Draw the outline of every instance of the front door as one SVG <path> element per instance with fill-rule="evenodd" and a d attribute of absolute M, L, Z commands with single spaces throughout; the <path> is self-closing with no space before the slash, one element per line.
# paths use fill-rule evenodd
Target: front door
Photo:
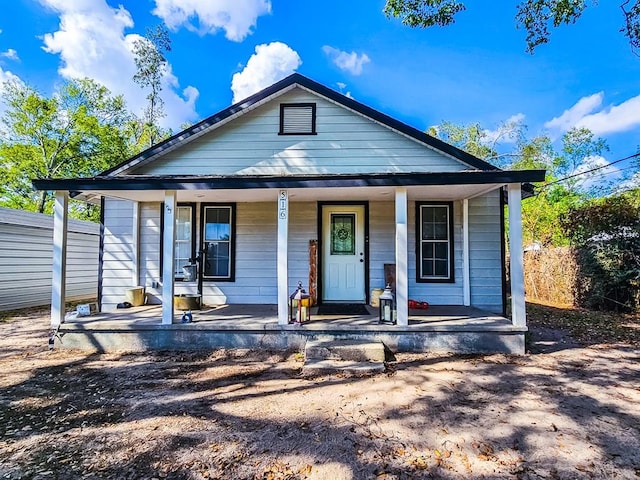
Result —
<path fill-rule="evenodd" d="M 366 302 L 365 279 L 365 205 L 323 205 L 322 213 L 322 302 L 355 302 L 362 303 Z"/>

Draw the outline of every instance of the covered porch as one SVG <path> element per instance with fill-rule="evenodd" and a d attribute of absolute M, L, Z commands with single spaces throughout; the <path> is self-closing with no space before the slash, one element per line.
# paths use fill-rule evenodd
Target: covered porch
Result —
<path fill-rule="evenodd" d="M 286 349 L 302 350 L 308 340 L 338 340 L 381 341 L 390 352 L 444 351 L 462 353 L 491 353 L 495 352 L 520 354 L 524 352 L 524 335 L 527 330 L 526 326 L 516 326 L 507 318 L 471 307 L 457 306 L 433 306 L 426 310 L 408 310 L 408 325 L 379 324 L 378 308 L 367 307 L 368 315 L 317 315 L 317 308 L 312 308 L 310 321 L 299 324 L 279 324 L 277 305 L 224 305 L 204 308 L 193 312 L 193 322 L 162 324 L 162 306 L 155 305 L 134 308 L 73 319 L 59 326 L 56 331 L 55 344 L 64 348 L 103 351 L 188 350 L 222 348 L 263 348 L 279 350 Z"/>

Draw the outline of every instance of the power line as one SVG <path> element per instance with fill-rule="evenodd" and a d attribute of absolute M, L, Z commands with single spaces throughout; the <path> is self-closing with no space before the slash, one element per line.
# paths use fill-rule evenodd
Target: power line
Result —
<path fill-rule="evenodd" d="M 601 165 L 582 172 L 575 173 L 553 181 L 546 183 L 539 187 L 539 191 L 551 185 L 563 182 L 572 178 L 603 169 L 621 162 L 634 158 L 640 157 L 640 152 L 636 153 L 628 156 L 608 163 L 607 165 Z"/>

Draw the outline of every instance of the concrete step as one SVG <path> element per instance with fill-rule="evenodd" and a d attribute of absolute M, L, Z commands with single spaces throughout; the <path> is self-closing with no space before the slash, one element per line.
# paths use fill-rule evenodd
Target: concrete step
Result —
<path fill-rule="evenodd" d="M 330 359 L 307 359 L 302 370 L 302 375 L 316 375 L 326 373 L 339 373 L 351 375 L 367 375 L 385 372 L 385 366 L 383 362 L 361 361 L 350 361 Z"/>
<path fill-rule="evenodd" d="M 355 362 L 385 362 L 385 351 L 383 342 L 351 340 L 341 339 L 343 340 L 307 340 L 305 347 L 305 360 L 339 360 Z"/>

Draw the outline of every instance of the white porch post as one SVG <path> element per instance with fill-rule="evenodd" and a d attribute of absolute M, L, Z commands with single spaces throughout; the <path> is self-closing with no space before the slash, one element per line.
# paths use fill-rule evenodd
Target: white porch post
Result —
<path fill-rule="evenodd" d="M 405 187 L 398 187 L 395 192 L 396 242 L 396 292 L 397 314 L 397 325 L 408 325 L 408 248 L 407 213 L 408 209 L 407 190 Z"/>
<path fill-rule="evenodd" d="M 138 286 L 140 281 L 140 262 L 139 255 L 140 249 L 139 245 L 140 241 L 139 235 L 140 229 L 139 220 L 140 222 L 140 207 L 139 202 L 133 202 L 132 229 L 132 280 L 132 287 Z"/>
<path fill-rule="evenodd" d="M 174 317 L 174 308 L 173 304 L 174 292 L 174 266 L 175 244 L 176 216 L 176 210 L 177 204 L 175 191 L 165 191 L 164 218 L 163 248 L 162 293 L 162 324 L 172 324 Z"/>
<path fill-rule="evenodd" d="M 463 199 L 463 225 L 462 229 L 463 239 L 463 306 L 471 306 L 470 275 L 469 238 L 469 204 L 468 199 Z"/>
<path fill-rule="evenodd" d="M 68 193 L 65 191 L 55 191 L 54 216 L 53 247 L 52 282 L 51 315 L 51 325 L 54 329 L 64 322 L 65 312 L 66 280 L 67 250 L 68 212 Z"/>
<path fill-rule="evenodd" d="M 277 236 L 277 286 L 278 308 L 278 325 L 284 325 L 288 324 L 288 301 L 289 299 L 288 286 L 288 190 L 280 190 L 278 194 L 278 213 Z"/>
<path fill-rule="evenodd" d="M 508 204 L 510 265 L 511 300 L 512 312 L 512 323 L 516 326 L 526 326 L 526 314 L 524 284 L 523 250 L 522 243 L 521 191 L 520 184 L 508 184 Z"/>

